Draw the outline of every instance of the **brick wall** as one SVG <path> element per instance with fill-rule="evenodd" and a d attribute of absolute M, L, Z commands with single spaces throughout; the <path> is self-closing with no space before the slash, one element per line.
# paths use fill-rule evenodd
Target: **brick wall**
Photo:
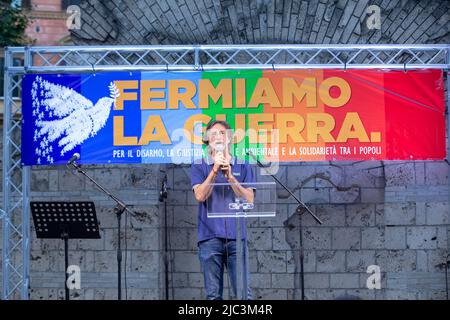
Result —
<path fill-rule="evenodd" d="M 427 1 L 401 0 L 342 0 L 338 1 L 324 0 L 305 1 L 237 0 L 216 0 L 194 1 L 181 0 L 155 1 L 109 1 L 89 0 L 81 3 L 82 15 L 82 28 L 72 32 L 73 42 L 82 44 L 99 42 L 113 44 L 191 44 L 290 43 L 449 43 L 449 2 L 435 0 Z M 366 10 L 369 5 L 378 5 L 381 13 L 381 30 L 369 30 L 366 23 L 367 15 Z"/>
<path fill-rule="evenodd" d="M 33 0 L 30 4 L 30 8 L 27 8 L 27 14 L 30 20 L 30 22 L 25 32 L 26 35 L 33 40 L 33 45 L 62 45 L 64 39 L 70 35 L 69 31 L 66 25 L 67 16 L 62 10 L 62 0 Z"/>

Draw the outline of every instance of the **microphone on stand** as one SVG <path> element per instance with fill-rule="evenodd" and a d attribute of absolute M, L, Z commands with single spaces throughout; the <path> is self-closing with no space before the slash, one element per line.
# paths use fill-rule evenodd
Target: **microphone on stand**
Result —
<path fill-rule="evenodd" d="M 165 171 L 161 170 L 159 171 L 164 173 L 164 177 L 162 181 L 161 188 L 159 195 L 159 201 L 162 202 L 163 202 L 165 198 L 166 200 L 168 195 L 167 186 L 167 174 Z"/>
<path fill-rule="evenodd" d="M 246 150 L 246 155 L 250 156 L 256 163 L 259 167 L 263 168 L 270 168 L 271 166 L 271 162 L 265 164 L 261 163 L 253 153 L 252 151 L 248 150 L 247 152 Z M 267 169 L 266 170 L 266 172 L 268 172 Z"/>
<path fill-rule="evenodd" d="M 246 153 L 246 155 L 250 156 L 257 164 L 260 167 L 264 167 L 264 166 L 256 157 L 249 149 Z"/>
<path fill-rule="evenodd" d="M 67 163 L 67 165 L 69 165 L 73 163 L 75 161 L 79 159 L 80 159 L 80 154 L 78 153 L 74 153 L 72 157 Z"/>

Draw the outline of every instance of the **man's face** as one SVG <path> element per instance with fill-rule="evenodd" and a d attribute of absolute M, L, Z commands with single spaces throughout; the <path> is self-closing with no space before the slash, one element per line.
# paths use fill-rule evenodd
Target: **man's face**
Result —
<path fill-rule="evenodd" d="M 213 148 L 218 144 L 223 144 L 225 148 L 226 147 L 228 146 L 229 141 L 227 133 L 227 129 L 221 124 L 218 123 L 213 126 L 209 129 L 208 135 L 209 141 L 209 145 Z"/>

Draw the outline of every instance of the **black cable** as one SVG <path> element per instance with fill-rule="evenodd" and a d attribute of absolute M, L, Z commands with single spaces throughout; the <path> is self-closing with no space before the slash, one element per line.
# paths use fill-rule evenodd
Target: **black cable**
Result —
<path fill-rule="evenodd" d="M 128 254 L 127 245 L 127 230 L 128 218 L 128 214 L 129 213 L 125 212 L 125 224 L 124 233 L 125 241 L 124 239 L 125 245 L 125 250 L 124 269 L 124 277 L 125 295 L 125 300 L 128 300 L 128 294 L 127 296 L 128 291 L 127 284 L 127 258 Z"/>
<path fill-rule="evenodd" d="M 299 206 L 296 211 L 298 215 L 299 223 L 299 244 L 300 258 L 299 256 L 300 262 L 300 281 L 301 281 L 300 285 L 301 295 L 301 300 L 305 300 L 305 290 L 304 281 L 305 283 L 304 274 L 304 257 L 303 236 L 303 232 L 302 217 L 303 211 L 300 211 Z"/>
<path fill-rule="evenodd" d="M 446 290 L 446 299 L 449 300 L 449 296 L 448 279 L 448 271 L 450 263 L 450 253 L 447 257 L 447 260 L 445 264 L 445 274 Z"/>
<path fill-rule="evenodd" d="M 164 238 L 165 236 L 164 245 L 165 249 L 164 247 L 165 255 L 164 253 L 165 269 L 165 296 L 166 300 L 169 300 L 169 284 L 170 282 L 173 286 L 173 278 L 171 282 L 170 280 L 169 282 L 169 263 L 170 265 L 169 256 L 169 236 L 167 220 L 167 203 L 165 199 L 164 201 Z"/>
<path fill-rule="evenodd" d="M 173 272 L 174 274 L 173 267 L 173 255 L 171 243 L 171 234 L 170 234 L 173 230 L 173 226 L 169 227 L 165 222 L 164 230 L 165 234 L 165 240 L 164 244 L 165 248 L 165 258 L 164 256 L 165 264 L 165 269 L 166 277 L 165 275 L 166 283 L 165 287 L 166 291 L 166 298 L 168 301 L 169 290 L 170 288 L 170 299 L 174 301 L 174 293 Z M 164 212 L 166 218 L 167 216 L 167 201 L 164 201 L 164 207 L 165 205 Z M 168 280 L 168 285 L 167 283 Z"/>
<path fill-rule="evenodd" d="M 169 286 L 171 290 L 172 301 L 174 297 L 173 272 L 173 264 L 169 262 L 172 257 L 170 238 L 168 225 L 167 220 L 168 211 L 167 210 L 167 199 L 168 195 L 167 180 L 167 174 L 165 170 L 160 170 L 164 175 L 161 186 L 159 197 L 159 202 L 164 202 L 164 259 L 165 273 L 164 277 L 165 281 L 165 299 L 169 301 Z M 171 279 L 169 279 L 169 274 L 171 275 Z"/>
<path fill-rule="evenodd" d="M 449 300 L 448 282 L 448 264 L 446 264 L 445 267 L 446 271 L 445 269 L 445 274 L 446 290 L 446 299 Z"/>
<path fill-rule="evenodd" d="M 169 282 L 170 284 L 171 300 L 174 300 L 174 284 L 173 277 L 174 271 L 173 269 L 174 267 L 172 262 L 174 261 L 173 252 L 171 248 L 171 237 L 170 232 L 167 232 L 167 249 L 169 253 L 169 271 L 170 277 Z M 167 204 L 165 201 L 165 209 L 167 213 Z M 172 228 L 169 229 L 173 229 L 173 226 Z"/>

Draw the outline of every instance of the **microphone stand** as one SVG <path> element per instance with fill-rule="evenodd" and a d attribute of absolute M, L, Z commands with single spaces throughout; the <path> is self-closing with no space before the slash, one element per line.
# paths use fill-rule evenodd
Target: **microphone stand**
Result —
<path fill-rule="evenodd" d="M 316 221 L 317 223 L 322 224 L 323 222 L 310 210 L 308 206 L 307 206 L 290 190 L 274 175 L 270 173 L 262 163 L 249 151 L 246 154 L 253 158 L 259 167 L 265 169 L 268 174 L 280 185 L 294 198 L 299 205 L 297 206 L 296 211 L 299 215 L 299 229 L 300 237 L 299 241 L 300 251 L 300 267 L 301 289 L 301 300 L 305 300 L 304 283 L 304 256 L 303 241 L 302 218 L 303 211 L 302 208 L 306 210 Z"/>
<path fill-rule="evenodd" d="M 74 161 L 69 161 L 66 166 L 72 165 L 78 172 L 82 174 L 87 178 L 98 188 L 114 201 L 117 203 L 114 209 L 114 214 L 115 212 L 117 218 L 118 232 L 117 260 L 118 268 L 118 300 L 122 300 L 122 293 L 121 282 L 122 274 L 121 276 L 122 271 L 121 266 L 122 259 L 121 242 L 121 218 L 122 214 L 126 211 L 131 214 L 136 214 L 128 208 L 124 202 L 123 202 L 102 186 L 91 177 L 84 171 L 82 170 L 81 166 Z"/>
<path fill-rule="evenodd" d="M 168 173 L 164 172 L 164 177 L 162 182 L 161 189 L 159 195 L 159 202 L 164 202 L 164 249 L 165 279 L 165 299 L 169 301 L 169 273 L 168 266 L 169 268 L 168 246 L 168 237 L 167 214 L 167 202 L 166 200 L 168 195 L 167 188 L 167 174 Z"/>

